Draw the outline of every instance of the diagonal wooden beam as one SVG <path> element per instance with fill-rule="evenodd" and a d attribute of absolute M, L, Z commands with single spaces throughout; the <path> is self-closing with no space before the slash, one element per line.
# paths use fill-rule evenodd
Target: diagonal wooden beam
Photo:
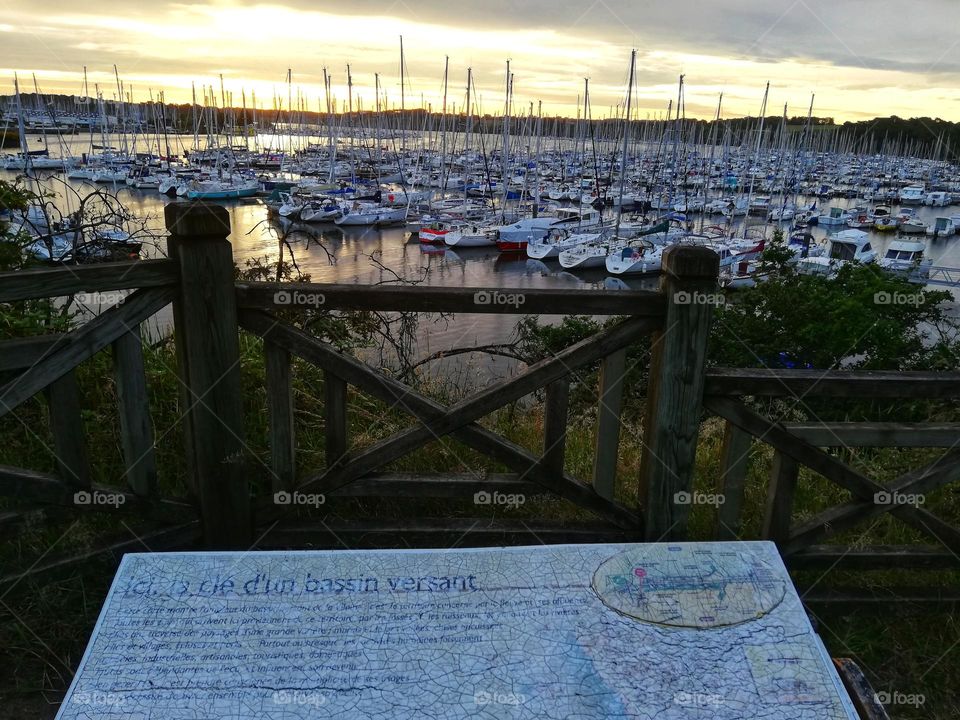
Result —
<path fill-rule="evenodd" d="M 423 424 L 397 433 L 376 443 L 355 457 L 341 469 L 326 473 L 330 480 L 337 477 L 337 482 L 347 482 L 410 453 L 429 442 L 439 439 L 507 404 L 528 395 L 544 385 L 566 376 L 573 370 L 617 351 L 649 332 L 649 320 L 628 320 L 608 331 L 594 335 L 566 349 L 552 358 L 530 366 L 527 371 L 516 377 L 493 385 L 463 401 L 437 412 L 441 406 L 422 412 L 412 407 L 413 412 Z M 415 391 L 407 389 L 408 396 Z"/>
<path fill-rule="evenodd" d="M 0 388 L 0 417 L 4 416 L 25 401 L 113 342 L 170 303 L 175 296 L 175 289 L 170 287 L 140 289 L 127 297 L 121 305 L 117 305 L 107 310 L 77 329 L 62 336 L 47 355 Z"/>
<path fill-rule="evenodd" d="M 376 372 L 360 361 L 343 354 L 313 337 L 264 313 L 256 311 L 241 311 L 240 326 L 271 341 L 304 359 L 328 370 L 373 396 L 402 408 L 425 422 L 442 421 L 449 409 L 398 381 Z M 589 487 L 568 476 L 557 476 L 541 467 L 537 457 L 468 421 L 453 431 L 455 437 L 485 454 L 496 451 L 499 459 L 546 488 L 619 523 L 636 527 L 639 519 L 628 509 L 600 497 Z M 369 449 L 355 459 L 349 464 L 308 480 L 302 489 L 317 492 L 329 493 L 355 480 L 369 469 L 375 469 L 390 461 L 382 459 L 382 442 Z M 632 332 L 639 332 L 647 321 L 628 321 Z M 421 442 L 437 439 L 433 433 L 427 433 Z M 515 392 L 527 385 L 520 384 L 512 387 Z M 550 368 L 550 377 L 558 370 Z M 424 433 L 422 425 L 417 431 Z"/>
<path fill-rule="evenodd" d="M 888 488 L 874 481 L 830 455 L 791 434 L 780 423 L 774 422 L 750 409 L 740 401 L 708 395 L 704 400 L 704 407 L 727 420 L 860 498 L 867 500 L 877 509 L 872 511 L 863 500 L 857 503 L 857 509 L 868 513 L 889 511 L 901 520 L 946 544 L 953 549 L 954 536 L 950 531 L 951 527 L 928 513 L 907 505 L 877 505 L 872 502 L 875 493 L 888 492 Z M 923 482 L 934 482 L 944 474 L 944 483 L 957 471 L 951 460 L 941 467 L 939 473 L 921 476 Z M 795 552 L 805 546 L 791 539 L 785 551 Z M 816 540 L 807 527 L 805 537 Z M 960 552 L 960 542 L 956 547 Z M 940 534 L 935 534 L 935 528 Z"/>
<path fill-rule="evenodd" d="M 877 504 L 875 494 L 832 507 L 800 524 L 792 531 L 784 549 L 785 554 L 798 551 L 831 535 L 848 529 L 870 518 L 889 512 L 912 525 L 920 522 L 912 506 Z M 909 494 L 923 493 L 949 483 L 960 480 L 960 450 L 953 450 L 934 462 L 922 468 L 904 474 L 878 492 Z"/>

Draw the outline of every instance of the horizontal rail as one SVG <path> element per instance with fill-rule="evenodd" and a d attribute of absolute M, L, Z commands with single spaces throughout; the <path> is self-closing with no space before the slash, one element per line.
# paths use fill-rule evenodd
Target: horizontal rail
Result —
<path fill-rule="evenodd" d="M 150 259 L 131 262 L 103 263 L 84 266 L 71 266 L 22 270 L 13 272 L 0 273 L 0 302 L 8 302 L 73 295 L 80 292 L 95 292 L 174 285 L 178 283 L 179 277 L 175 262 L 167 259 Z"/>
<path fill-rule="evenodd" d="M 455 498 L 468 498 L 479 492 L 533 495 L 549 493 L 546 489 L 531 481 L 521 479 L 517 473 L 492 473 L 483 477 L 473 474 L 429 474 L 385 472 L 369 474 L 329 494 L 338 497 L 350 497 Z"/>
<path fill-rule="evenodd" d="M 827 397 L 872 398 L 942 398 L 960 396 L 960 372 L 832 371 L 811 370 L 711 368 L 707 371 L 704 395 L 710 396 Z"/>
<path fill-rule="evenodd" d="M 902 569 L 957 568 L 960 564 L 960 557 L 945 548 L 925 545 L 880 545 L 854 548 L 844 545 L 813 545 L 804 550 L 786 555 L 783 560 L 791 570 L 879 570 Z"/>
<path fill-rule="evenodd" d="M 838 422 L 836 423 L 789 423 L 784 425 L 785 429 L 810 444 L 818 447 L 951 448 L 960 443 L 960 423 L 895 423 L 873 422 Z"/>
<path fill-rule="evenodd" d="M 56 349 L 59 343 L 65 341 L 67 333 L 58 333 L 37 336 L 18 338 L 0 342 L 0 372 L 19 370 L 30 367 Z"/>
<path fill-rule="evenodd" d="M 546 521 L 530 518 L 505 519 L 484 517 L 476 518 L 429 518 L 406 520 L 355 520 L 326 517 L 326 518 L 276 523 L 257 530 L 257 548 L 284 548 L 309 546 L 315 548 L 367 547 L 450 546 L 451 542 L 471 547 L 492 546 L 511 544 L 637 542 L 643 538 L 638 527 L 634 530 L 620 529 L 603 522 Z"/>
<path fill-rule="evenodd" d="M 333 284 L 252 282 L 236 284 L 238 307 L 274 310 L 323 308 L 327 309 L 426 312 L 519 314 L 577 314 L 664 317 L 667 299 L 660 293 L 652 291 L 621 291 L 505 288 L 410 286 L 374 286 Z"/>

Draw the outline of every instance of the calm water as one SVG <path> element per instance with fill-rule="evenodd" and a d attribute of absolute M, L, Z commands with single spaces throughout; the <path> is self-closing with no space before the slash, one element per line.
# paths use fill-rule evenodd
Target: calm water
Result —
<path fill-rule="evenodd" d="M 526 289 L 537 288 L 603 289 L 608 275 L 601 270 L 574 273 L 564 272 L 556 261 L 539 262 L 517 255 L 501 255 L 494 247 L 456 250 L 423 246 L 403 229 L 340 228 L 332 225 L 311 225 L 308 234 L 295 231 L 287 238 L 299 268 L 315 282 L 370 284 L 406 280 L 437 286 Z M 275 220 L 268 220 L 267 208 L 258 199 L 224 202 L 229 212 L 233 231 L 230 237 L 238 265 L 256 257 L 275 262 L 281 249 L 277 238 L 284 228 Z M 454 347 L 505 341 L 512 333 L 516 319 L 510 316 L 487 315 L 461 315 L 451 322 L 423 323 L 417 355 Z M 163 205 L 172 200 L 152 191 L 134 190 L 120 184 L 117 189 L 121 201 L 136 214 L 150 217 L 150 224 L 161 231 Z M 935 264 L 960 268 L 960 235 L 935 241 L 922 235 L 913 237 L 926 240 L 929 254 Z M 959 206 L 943 208 L 916 207 L 919 216 L 928 221 L 960 212 Z M 659 280 L 652 278 L 628 278 L 624 281 L 632 289 L 656 289 Z M 896 235 L 871 232 L 871 242 L 881 255 Z M 864 203 L 853 200 L 818 200 L 818 208 L 847 207 Z M 51 180 L 52 174 L 42 174 L 43 184 L 63 192 L 62 181 Z M 843 228 L 815 228 L 811 231 L 818 240 Z M 90 186 L 78 181 L 64 181 L 81 194 Z M 59 202 L 69 211 L 77 202 L 67 197 Z M 166 315 L 156 319 L 160 328 L 170 320 Z M 0 177 L 13 178 L 16 174 L 0 171 Z M 709 224 L 723 220 L 717 216 L 704 222 Z"/>

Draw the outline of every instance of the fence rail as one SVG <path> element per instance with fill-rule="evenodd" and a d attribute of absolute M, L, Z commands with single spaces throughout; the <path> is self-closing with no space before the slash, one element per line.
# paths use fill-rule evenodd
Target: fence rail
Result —
<path fill-rule="evenodd" d="M 157 545 L 197 537 L 208 548 L 248 548 L 256 537 L 262 547 L 386 542 L 402 536 L 430 543 L 468 531 L 477 544 L 529 540 L 531 533 L 545 541 L 670 540 L 686 538 L 690 506 L 675 499 L 693 489 L 696 451 L 704 411 L 725 420 L 720 479 L 726 502 L 716 510 L 716 539 L 739 538 L 751 449 L 759 441 L 774 448 L 761 536 L 777 542 L 792 568 L 954 568 L 960 555 L 960 530 L 925 510 L 901 503 L 877 504 L 874 495 L 928 491 L 960 479 L 959 425 L 944 423 L 781 423 L 764 416 L 746 398 L 944 398 L 960 396 L 960 373 L 904 373 L 706 368 L 706 352 L 713 305 L 688 300 L 717 290 L 718 257 L 703 247 L 675 247 L 665 252 L 659 291 L 625 292 L 235 282 L 227 212 L 216 206 L 178 202 L 166 206 L 169 259 L 35 270 L 0 275 L 0 303 L 82 293 L 133 290 L 118 304 L 69 332 L 0 342 L 0 418 L 41 392 L 46 398 L 57 466 L 55 474 L 0 466 L 0 492 L 24 507 L 0 518 L 8 529 L 37 507 L 76 506 L 75 492 L 122 492 L 126 508 L 164 523 Z M 290 311 L 315 309 L 429 313 L 586 314 L 621 318 L 603 331 L 448 407 L 307 333 L 289 321 Z M 573 524 L 493 519 L 305 520 L 274 501 L 273 492 L 319 492 L 335 497 L 467 498 L 479 492 L 550 493 L 591 512 L 598 520 Z M 188 498 L 160 498 L 140 324 L 172 302 L 187 464 Z M 126 487 L 118 491 L 92 482 L 75 368 L 108 347 L 113 360 Z M 622 503 L 616 484 L 627 347 L 649 336 L 651 353 L 636 508 Z M 266 471 L 247 462 L 240 378 L 239 332 L 249 332 L 263 339 L 270 459 Z M 571 373 L 598 363 L 597 438 L 590 477 L 577 479 L 565 471 Z M 326 464 L 324 468 L 297 468 L 293 359 L 322 369 Z M 397 473 L 389 465 L 444 436 L 456 439 L 509 471 L 475 476 Z M 831 449 L 854 447 L 950 447 L 939 461 L 883 485 L 842 461 Z M 362 449 L 352 449 L 348 420 L 350 386 L 412 416 L 415 425 Z M 544 393 L 542 444 L 536 452 L 523 448 L 478 423 L 485 416 L 538 390 Z M 824 541 L 886 511 L 935 541 L 929 545 L 853 548 Z M 850 493 L 851 499 L 802 522 L 792 522 L 801 465 Z M 64 558 L 38 563 L 37 573 L 68 567 Z M 115 540 L 102 546 L 104 554 L 122 552 L 126 545 Z M 253 487 L 269 491 L 252 498 Z"/>

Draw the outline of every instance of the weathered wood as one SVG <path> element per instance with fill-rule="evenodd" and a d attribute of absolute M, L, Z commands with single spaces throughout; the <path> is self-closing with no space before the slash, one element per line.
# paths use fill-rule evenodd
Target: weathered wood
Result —
<path fill-rule="evenodd" d="M 593 487 L 600 496 L 609 499 L 614 498 L 620 434 L 620 418 L 622 406 L 624 375 L 626 371 L 626 349 L 621 349 L 604 358 L 601 367 L 599 381 L 598 416 L 593 468 Z"/>
<path fill-rule="evenodd" d="M 879 486 L 872 496 L 861 496 L 857 499 L 832 507 L 803 522 L 794 529 L 782 552 L 791 553 L 817 542 L 831 534 L 844 531 L 868 519 L 889 511 L 902 519 L 904 514 L 910 515 L 913 509 L 908 507 L 903 508 L 877 502 L 877 495 L 881 493 L 892 494 L 921 494 L 960 479 L 960 449 L 945 454 L 927 466 L 909 471 L 885 486 Z M 907 522 L 919 523 L 921 519 L 906 517 Z M 948 536 L 954 534 L 946 530 Z"/>
<path fill-rule="evenodd" d="M 877 514 L 888 511 L 901 520 L 929 535 L 937 533 L 934 537 L 956 552 L 960 553 L 960 531 L 938 520 L 925 511 L 906 505 L 884 506 L 872 501 L 876 493 L 889 492 L 890 488 L 875 482 L 858 471 L 791 434 L 780 424 L 763 417 L 736 400 L 707 395 L 704 399 L 705 407 L 770 445 L 783 454 L 808 467 L 860 498 L 856 512 Z M 960 466 L 960 449 L 946 453 L 936 464 L 938 469 L 932 471 L 928 468 L 903 475 L 901 489 L 913 487 L 913 482 L 922 479 L 926 483 L 936 483 L 953 476 Z M 812 535 L 809 520 L 798 529 L 806 538 L 809 545 L 822 535 Z M 784 548 L 784 552 L 791 552 L 802 548 L 796 531 Z M 833 528 L 829 525 L 825 527 L 818 522 L 817 534 Z"/>
<path fill-rule="evenodd" d="M 644 512 L 645 537 L 649 540 L 680 539 L 685 536 L 689 505 L 673 502 L 677 492 L 689 492 L 691 488 L 700 419 L 707 345 L 713 305 L 716 300 L 719 258 L 713 251 L 703 247 L 676 245 L 664 250 L 660 290 L 668 302 L 663 327 L 653 335 L 648 394 L 639 483 Z"/>
<path fill-rule="evenodd" d="M 955 588 L 923 586 L 918 587 L 900 586 L 878 589 L 870 589 L 850 587 L 824 588 L 818 586 L 807 589 L 801 585 L 796 589 L 805 605 L 823 605 L 837 608 L 871 606 L 918 604 L 937 606 L 956 606 L 960 601 L 960 593 Z"/>
<path fill-rule="evenodd" d="M 361 362 L 344 354 L 308 335 L 259 311 L 243 311 L 240 322 L 247 329 L 283 346 L 301 358 L 333 372 L 351 384 L 379 399 L 401 408 L 436 427 L 449 415 L 449 409 L 396 380 L 375 372 Z M 628 509 L 599 497 L 592 489 L 567 476 L 559 478 L 542 470 L 537 459 L 523 449 L 478 426 L 472 425 L 453 431 L 454 436 L 471 447 L 504 463 L 513 470 L 556 493 L 619 524 L 636 523 L 637 519 Z M 350 461 L 347 466 L 312 478 L 300 488 L 314 492 L 329 493 L 391 461 L 384 458 L 382 441 Z M 625 325 L 632 326 L 631 332 L 639 332 L 647 326 L 629 320 Z M 554 371 L 562 375 L 562 367 Z M 557 378 L 549 377 L 544 383 Z"/>
<path fill-rule="evenodd" d="M 199 538 L 199 521 L 192 521 L 174 527 L 139 533 L 134 538 L 126 537 L 79 553 L 46 559 L 23 572 L 6 575 L 0 578 L 0 597 L 6 596 L 18 587 L 34 593 L 36 588 L 28 582 L 44 577 L 63 577 L 75 572 L 81 571 L 93 560 L 110 557 L 117 561 L 127 552 L 142 552 L 148 548 L 153 552 L 187 548 L 193 545 Z"/>
<path fill-rule="evenodd" d="M 752 441 L 751 436 L 728 421 L 725 425 L 723 443 L 721 451 L 721 467 L 720 490 L 725 500 L 718 508 L 716 534 L 717 540 L 729 540 L 738 539 L 742 520 L 742 511 L 745 495 L 746 478 Z"/>
<path fill-rule="evenodd" d="M 344 380 L 328 370 L 324 372 L 325 424 L 325 437 L 326 467 L 330 469 L 342 466 L 347 460 L 347 449 L 348 445 L 347 430 L 347 384 Z"/>
<path fill-rule="evenodd" d="M 608 524 L 564 521 L 559 522 L 481 517 L 477 518 L 426 518 L 413 520 L 349 520 L 328 517 L 320 521 L 286 522 L 264 527 L 256 545 L 260 549 L 302 547 L 306 545 L 316 548 L 408 547 L 413 546 L 434 547 L 464 544 L 472 547 L 523 544 L 561 543 L 635 542 L 640 539 L 639 531 L 613 528 Z"/>
<path fill-rule="evenodd" d="M 960 440 L 960 423 L 897 423 L 875 422 L 838 422 L 836 423 L 789 423 L 784 425 L 785 429 L 813 446 L 822 447 L 894 447 L 907 448 L 954 447 Z"/>
<path fill-rule="evenodd" d="M 299 283 L 246 282 L 237 284 L 237 301 L 240 308 L 269 310 L 308 309 L 319 305 L 327 309 L 371 310 L 386 311 L 519 314 L 564 314 L 625 315 L 662 319 L 665 311 L 665 300 L 658 292 L 552 289 L 525 289 L 516 292 L 497 289 L 464 287 L 382 285 L 378 286 Z"/>
<path fill-rule="evenodd" d="M 128 297 L 123 304 L 107 310 L 64 337 L 57 350 L 42 359 L 0 388 L 0 418 L 81 363 L 112 343 L 116 339 L 160 310 L 174 298 L 174 290 L 169 288 L 151 288 L 137 291 Z"/>
<path fill-rule="evenodd" d="M 801 551 L 783 557 L 788 567 L 793 570 L 861 570 L 926 569 L 957 568 L 960 564 L 960 557 L 949 551 L 937 546 L 909 545 L 878 545 L 855 548 L 845 545 L 813 545 Z"/>
<path fill-rule="evenodd" d="M 231 246 L 227 239 L 230 229 L 229 215 L 224 208 L 200 202 L 173 202 L 164 207 L 166 226 L 169 232 L 168 254 L 178 265 L 180 276 L 176 337 L 182 360 L 182 381 L 188 392 L 184 414 L 190 417 L 188 429 L 192 439 L 187 449 L 192 456 L 191 469 L 200 501 L 205 545 L 217 548 L 248 548 L 251 538 L 251 515 L 248 480 L 246 471 L 239 347 L 234 285 L 234 268 Z"/>
<path fill-rule="evenodd" d="M 545 388 L 543 449 L 541 463 L 547 471 L 563 476 L 564 467 L 567 427 L 570 383 L 568 378 L 562 378 L 548 384 Z"/>
<path fill-rule="evenodd" d="M 789 538 L 795 491 L 798 478 L 799 468 L 794 459 L 780 452 L 775 452 L 770 475 L 762 532 L 762 538 L 775 542 L 781 547 Z"/>
<path fill-rule="evenodd" d="M 62 341 L 69 336 L 66 332 L 54 334 L 17 338 L 0 342 L 0 372 L 6 372 L 16 370 L 22 370 L 31 366 L 57 349 Z"/>
<path fill-rule="evenodd" d="M 861 720 L 889 720 L 889 717 L 874 690 L 860 668 L 850 658 L 834 658 L 833 661 L 842 682 L 848 693 Z"/>
<path fill-rule="evenodd" d="M 440 413 L 431 413 L 429 417 L 420 417 L 423 424 L 397 433 L 375 443 L 365 450 L 356 454 L 338 476 L 345 482 L 375 470 L 409 453 L 427 443 L 440 438 L 479 419 L 492 411 L 524 396 L 544 385 L 566 375 L 572 370 L 605 356 L 614 348 L 619 348 L 647 333 L 649 326 L 647 319 L 627 321 L 610 330 L 589 338 L 562 351 L 552 358 L 534 364 L 525 372 L 511 379 L 493 385 Z M 408 401 L 411 390 L 401 383 L 396 383 L 405 390 L 393 393 L 388 401 L 414 415 L 418 415 Z M 372 380 L 383 385 L 384 377 L 359 362 L 358 366 L 366 381 Z M 352 378 L 344 378 L 355 384 Z"/>
<path fill-rule="evenodd" d="M 17 503 L 63 507 L 87 510 L 113 512 L 117 510 L 130 512 L 161 521 L 182 521 L 184 517 L 194 514 L 193 506 L 180 498 L 146 499 L 120 489 L 92 483 L 88 489 L 79 489 L 52 475 L 25 469 L 0 465 L 0 496 L 8 497 Z M 119 496 L 117 503 L 110 505 L 82 501 L 83 493 L 88 496 L 93 493 Z"/>
<path fill-rule="evenodd" d="M 373 473 L 335 491 L 330 496 L 339 497 L 467 498 L 479 492 L 532 495 L 545 493 L 544 488 L 529 480 L 522 479 L 515 473 L 494 473 L 482 476 L 476 474 L 428 473 Z"/>
<path fill-rule="evenodd" d="M 150 416 L 140 327 L 136 328 L 122 335 L 113 343 L 114 369 L 118 400 L 121 441 L 125 463 L 125 474 L 129 486 L 134 493 L 141 496 L 151 496 L 156 489 L 157 472 L 152 421 Z"/>
<path fill-rule="evenodd" d="M 78 488 L 88 488 L 91 482 L 89 459 L 81 416 L 81 406 L 78 385 L 75 372 L 71 371 L 52 382 L 46 389 L 49 411 L 49 419 L 54 448 L 55 458 L 59 474 L 72 486 Z"/>
<path fill-rule="evenodd" d="M 960 396 L 960 373 L 950 372 L 870 371 L 757 369 L 711 368 L 707 373 L 704 394 L 727 397 L 740 396 L 870 398 L 944 398 Z"/>
<path fill-rule="evenodd" d="M 168 259 L 150 259 L 131 262 L 100 263 L 87 265 L 76 265 L 68 267 L 31 269 L 0 273 L 0 302 L 11 302 L 41 298 L 49 298 L 72 295 L 81 292 L 100 292 L 125 289 L 170 286 L 177 284 L 178 279 L 176 265 Z"/>
<path fill-rule="evenodd" d="M 291 359 L 288 351 L 266 340 L 263 345 L 265 358 L 266 394 L 269 422 L 269 442 L 271 454 L 272 486 L 273 492 L 293 489 L 296 483 L 295 466 L 295 447 L 294 410 L 291 380 Z"/>

